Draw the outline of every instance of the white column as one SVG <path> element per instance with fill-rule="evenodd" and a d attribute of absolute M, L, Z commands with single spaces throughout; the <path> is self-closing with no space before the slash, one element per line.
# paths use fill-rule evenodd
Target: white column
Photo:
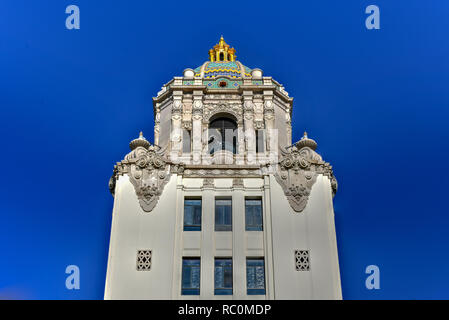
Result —
<path fill-rule="evenodd" d="M 183 187 L 182 176 L 177 176 L 177 183 L 176 200 L 177 204 L 176 209 L 176 219 L 175 232 L 173 268 L 172 285 L 172 294 L 171 292 L 172 299 L 179 299 L 181 298 L 182 256 L 183 219 L 184 209 L 183 205 L 184 201 L 184 196 Z"/>
<path fill-rule="evenodd" d="M 233 299 L 242 299 L 246 298 L 246 258 L 245 219 L 244 188 L 236 186 L 234 188 L 232 199 L 232 235 L 233 237 L 232 242 L 233 254 L 232 258 L 233 266 Z"/>
<path fill-rule="evenodd" d="M 263 209 L 263 219 L 264 241 L 265 270 L 266 284 L 266 297 L 271 300 L 275 299 L 274 284 L 274 279 L 272 241 L 272 228 L 271 205 L 270 180 L 269 176 L 264 176 L 264 186 Z"/>
<path fill-rule="evenodd" d="M 215 252 L 214 243 L 214 219 L 215 203 L 213 187 L 211 186 L 204 186 L 202 201 L 202 218 L 201 241 L 201 269 L 200 292 L 200 299 L 212 299 L 214 295 L 214 250 Z"/>

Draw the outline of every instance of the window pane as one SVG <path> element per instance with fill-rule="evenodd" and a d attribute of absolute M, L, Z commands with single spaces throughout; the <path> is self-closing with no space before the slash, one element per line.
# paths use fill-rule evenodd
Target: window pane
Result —
<path fill-rule="evenodd" d="M 247 258 L 247 295 L 265 295 L 265 281 L 264 262 L 264 258 Z"/>
<path fill-rule="evenodd" d="M 182 275 L 182 287 L 181 294 L 186 295 L 199 295 L 200 291 L 200 258 L 183 258 Z"/>
<path fill-rule="evenodd" d="M 238 132 L 237 125 L 233 120 L 225 118 L 220 118 L 211 122 L 209 126 L 209 150 L 211 154 L 219 150 L 227 150 L 236 153 L 237 149 L 236 145 Z"/>
<path fill-rule="evenodd" d="M 262 202 L 260 199 L 250 200 L 246 199 L 245 202 L 245 225 L 246 223 L 245 230 L 248 231 L 261 231 L 263 230 L 262 207 Z"/>
<path fill-rule="evenodd" d="M 202 203 L 200 199 L 185 199 L 184 204 L 184 231 L 200 231 L 201 229 L 201 213 L 202 209 L 201 204 Z"/>
<path fill-rule="evenodd" d="M 263 266 L 261 267 L 257 267 L 255 268 L 256 284 L 256 288 L 264 288 L 265 281 L 264 280 L 264 268 Z"/>
<path fill-rule="evenodd" d="M 223 268 L 215 266 L 215 288 L 222 288 L 223 286 L 224 279 Z"/>
<path fill-rule="evenodd" d="M 247 269 L 247 285 L 248 289 L 254 289 L 256 287 L 255 280 L 255 269 L 252 267 L 248 266 Z"/>
<path fill-rule="evenodd" d="M 201 206 L 201 202 L 200 205 L 195 207 L 194 210 L 194 219 L 193 223 L 198 226 L 201 227 L 201 213 L 202 209 Z"/>
<path fill-rule="evenodd" d="M 191 131 L 183 129 L 183 153 L 190 153 L 191 151 Z"/>
<path fill-rule="evenodd" d="M 264 152 L 264 130 L 256 130 L 256 153 Z"/>
<path fill-rule="evenodd" d="M 215 231 L 232 231 L 232 200 L 230 199 L 225 199 L 221 200 L 215 200 Z"/>
<path fill-rule="evenodd" d="M 221 259 L 215 258 L 215 281 L 214 279 L 215 286 L 215 295 L 232 295 L 232 286 L 233 282 L 232 275 L 232 259 L 228 258 L 219 258 Z"/>
<path fill-rule="evenodd" d="M 182 288 L 191 288 L 191 268 L 188 268 L 183 266 L 182 275 Z"/>
<path fill-rule="evenodd" d="M 232 271 L 232 267 L 225 267 L 224 272 L 224 287 L 227 288 L 232 288 L 233 280 Z"/>

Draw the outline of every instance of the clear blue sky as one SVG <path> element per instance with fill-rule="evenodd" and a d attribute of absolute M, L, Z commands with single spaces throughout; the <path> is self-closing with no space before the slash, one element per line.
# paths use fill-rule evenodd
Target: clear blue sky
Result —
<path fill-rule="evenodd" d="M 209 49 L 221 36 L 237 50 L 238 59 L 251 68 L 258 67 L 284 85 L 294 100 L 293 122 L 295 142 L 305 129 L 318 143 L 318 150 L 333 167 L 340 186 L 334 201 L 343 295 L 347 299 L 386 299 L 449 298 L 448 214 L 449 92 L 449 0 L 301 1 L 182 1 L 43 1 L 3 0 L 0 4 L 0 159 L 2 171 L 0 189 L 0 297 L 47 299 L 102 299 L 104 287 L 113 199 L 108 190 L 108 181 L 115 162 L 121 160 L 128 151 L 128 143 L 142 130 L 151 141 L 153 136 L 152 98 L 165 83 L 188 67 L 197 67 L 207 59 Z M 81 272 L 81 290 L 71 292 L 65 288 L 65 267 L 72 264 L 79 265 Z M 65 7 L 70 4 L 77 4 L 81 11 L 81 30 L 65 29 Z M 371 264 L 379 265 L 381 273 L 381 290 L 365 289 L 365 267 Z M 381 30 L 365 29 L 365 7 L 371 4 L 380 6 Z"/>

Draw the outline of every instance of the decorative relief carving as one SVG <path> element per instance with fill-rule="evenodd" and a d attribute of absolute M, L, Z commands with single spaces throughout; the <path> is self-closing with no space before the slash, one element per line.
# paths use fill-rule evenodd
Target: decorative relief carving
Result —
<path fill-rule="evenodd" d="M 256 120 L 255 122 L 254 120 L 254 125 L 255 129 L 260 130 L 260 129 L 264 129 L 264 121 L 262 120 Z"/>
<path fill-rule="evenodd" d="M 307 204 L 312 187 L 316 180 L 318 174 L 322 174 L 329 177 L 335 195 L 337 183 L 332 171 L 332 167 L 327 163 L 322 160 L 321 156 L 316 153 L 312 148 L 304 145 L 309 145 L 313 146 L 313 143 L 306 143 L 306 140 L 315 142 L 306 136 L 298 142 L 291 148 L 290 152 L 282 152 L 283 156 L 279 164 L 278 169 L 275 175 L 277 181 L 281 185 L 288 200 L 294 211 L 299 212 L 303 211 Z"/>
<path fill-rule="evenodd" d="M 182 122 L 183 126 L 183 129 L 188 130 L 192 130 L 192 122 L 190 121 L 184 121 Z"/>
<path fill-rule="evenodd" d="M 175 99 L 173 105 L 173 111 L 176 110 L 181 110 L 182 108 L 182 104 L 181 100 L 177 99 Z"/>
<path fill-rule="evenodd" d="M 251 112 L 245 112 L 244 118 L 249 121 L 253 119 L 254 118 L 254 114 Z"/>
<path fill-rule="evenodd" d="M 264 103 L 264 112 L 263 110 L 265 120 L 273 120 L 274 118 L 274 106 L 272 101 L 270 100 L 266 100 Z"/>
<path fill-rule="evenodd" d="M 242 178 L 234 178 L 232 184 L 233 188 L 244 188 L 244 182 Z"/>
<path fill-rule="evenodd" d="M 183 176 L 186 177 L 232 177 L 236 176 L 253 177 L 262 177 L 262 169 L 224 169 L 226 168 L 220 169 L 192 169 L 188 168 L 183 171 Z"/>
<path fill-rule="evenodd" d="M 274 110 L 273 102 L 270 100 L 265 100 L 264 103 L 264 110 L 266 111 L 270 110 Z"/>
<path fill-rule="evenodd" d="M 214 188 L 214 179 L 212 178 L 205 178 L 203 181 L 203 188 Z"/>
<path fill-rule="evenodd" d="M 217 104 L 208 104 L 205 106 L 203 114 L 204 114 L 203 121 L 203 123 L 209 123 L 211 117 L 219 113 L 228 113 L 232 114 L 235 118 L 239 122 L 243 121 L 242 114 L 241 105 L 236 103 L 235 104 L 229 103 L 221 103 Z"/>
<path fill-rule="evenodd" d="M 149 212 L 155 207 L 165 185 L 168 181 L 170 176 L 169 165 L 161 156 L 157 155 L 155 151 L 150 149 L 149 150 L 139 146 L 124 158 L 128 162 L 129 170 L 128 174 L 131 182 L 133 185 L 140 204 L 144 211 Z"/>
<path fill-rule="evenodd" d="M 117 164 L 114 169 L 114 173 L 109 182 L 110 191 L 114 194 L 116 180 L 120 175 L 127 174 L 130 181 L 133 185 L 141 207 L 145 212 L 149 212 L 153 210 L 162 192 L 165 185 L 168 181 L 170 177 L 170 165 L 166 159 L 156 152 L 156 147 L 151 145 L 141 134 L 139 138 L 134 140 L 130 144 L 131 152 L 125 158 L 125 159 Z"/>
<path fill-rule="evenodd" d="M 274 120 L 274 112 L 270 113 L 269 112 L 265 112 L 264 115 L 265 120 Z"/>
<path fill-rule="evenodd" d="M 170 173 L 175 174 L 182 175 L 185 169 L 183 164 L 173 164 L 175 165 L 171 165 L 170 172 Z"/>
<path fill-rule="evenodd" d="M 246 100 L 244 103 L 244 109 L 245 113 L 248 112 L 254 112 L 254 103 L 250 100 Z"/>
<path fill-rule="evenodd" d="M 193 110 L 195 111 L 202 110 L 203 104 L 201 99 L 196 98 L 193 103 Z"/>

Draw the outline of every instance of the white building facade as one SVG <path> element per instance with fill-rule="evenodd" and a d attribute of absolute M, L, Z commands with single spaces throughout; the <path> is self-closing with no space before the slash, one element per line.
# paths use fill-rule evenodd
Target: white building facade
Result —
<path fill-rule="evenodd" d="M 338 186 L 331 167 L 316 151 L 317 143 L 306 135 L 293 145 L 291 139 L 291 116 L 293 101 L 282 85 L 258 69 L 251 69 L 236 60 L 235 50 L 222 39 L 209 52 L 209 60 L 196 69 L 186 69 L 182 77 L 175 77 L 164 86 L 153 101 L 155 120 L 153 145 L 142 136 L 130 142 L 131 152 L 115 166 L 109 185 L 114 203 L 105 292 L 105 299 L 342 299 L 332 199 Z"/>

